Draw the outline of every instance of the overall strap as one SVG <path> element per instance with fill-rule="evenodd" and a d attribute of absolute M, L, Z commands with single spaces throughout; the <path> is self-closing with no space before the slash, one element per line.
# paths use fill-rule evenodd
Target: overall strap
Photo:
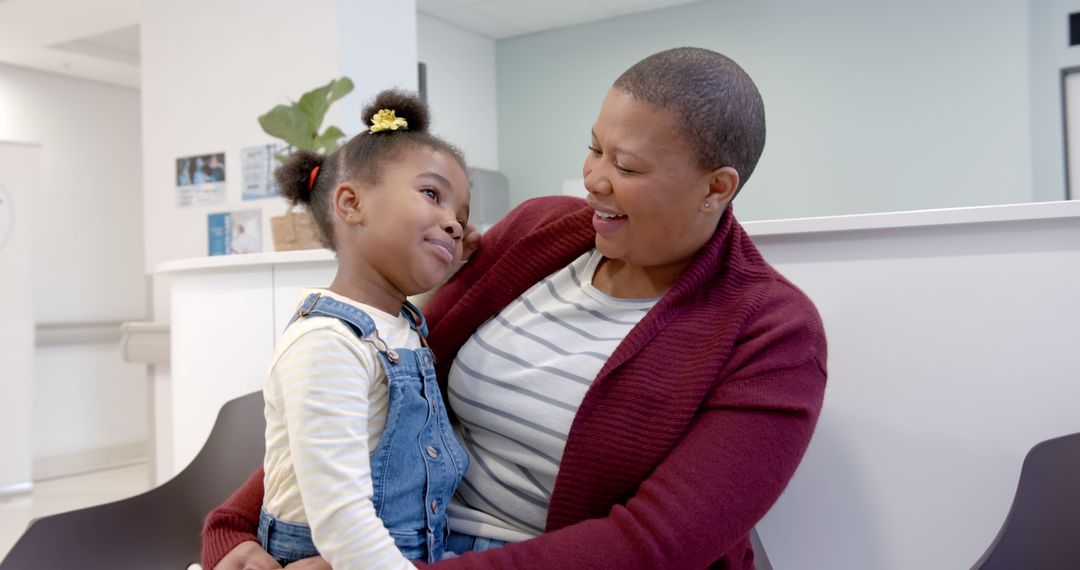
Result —
<path fill-rule="evenodd" d="M 314 315 L 336 318 L 346 324 L 361 340 L 372 344 L 380 353 L 384 353 L 391 362 L 396 363 L 399 357 L 396 351 L 390 348 L 386 344 L 378 335 L 378 331 L 374 322 L 367 313 L 360 309 L 331 297 L 323 296 L 319 293 L 312 293 L 307 296 L 294 315 L 289 324 L 299 319 Z"/>
<path fill-rule="evenodd" d="M 410 323 L 411 328 L 418 333 L 425 342 L 426 347 L 426 338 L 428 334 L 428 326 L 421 310 L 410 302 L 405 299 L 401 313 Z"/>

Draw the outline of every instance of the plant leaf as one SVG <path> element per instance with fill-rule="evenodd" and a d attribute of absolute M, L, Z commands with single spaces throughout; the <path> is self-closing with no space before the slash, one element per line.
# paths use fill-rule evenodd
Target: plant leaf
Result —
<path fill-rule="evenodd" d="M 330 89 L 334 81 L 326 85 L 304 93 L 297 104 L 300 111 L 307 115 L 312 127 L 313 137 L 318 131 L 329 107 L 329 103 L 327 99 Z"/>
<path fill-rule="evenodd" d="M 338 127 L 330 126 L 320 136 L 319 129 L 331 104 L 355 89 L 352 80 L 344 76 L 325 85 L 304 93 L 299 100 L 288 105 L 277 105 L 269 112 L 259 117 L 258 121 L 266 133 L 283 140 L 293 147 L 300 149 L 312 150 L 325 149 L 327 153 L 332 152 L 338 148 L 340 139 L 345 135 Z"/>
<path fill-rule="evenodd" d="M 332 103 L 340 99 L 349 93 L 354 89 L 354 85 L 351 79 L 344 75 L 343 77 L 331 82 L 328 97 L 328 104 Z"/>
<path fill-rule="evenodd" d="M 331 104 L 353 90 L 354 86 L 351 80 L 347 76 L 331 81 L 326 85 L 315 89 L 304 94 L 299 101 L 300 109 L 309 115 L 314 130 L 318 131 Z"/>
<path fill-rule="evenodd" d="M 329 126 L 324 132 L 315 139 L 314 143 L 316 148 L 322 148 L 325 155 L 335 151 L 339 146 L 339 140 L 346 134 L 335 126 Z"/>
<path fill-rule="evenodd" d="M 280 139 L 297 148 L 315 150 L 314 142 L 315 131 L 310 122 L 309 116 L 293 106 L 277 105 L 267 113 L 258 118 L 259 123 L 265 132 Z"/>

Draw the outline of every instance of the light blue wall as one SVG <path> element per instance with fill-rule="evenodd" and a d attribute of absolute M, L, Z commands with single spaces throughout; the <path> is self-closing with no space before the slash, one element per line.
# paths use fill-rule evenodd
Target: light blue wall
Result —
<path fill-rule="evenodd" d="M 713 49 L 736 59 L 755 79 L 765 98 L 769 134 L 764 157 L 737 204 L 741 219 L 796 217 L 1021 202 L 1034 198 L 1060 199 L 1051 192 L 1032 193 L 1032 112 L 1029 34 L 1035 26 L 1027 0 L 910 0 L 903 2 L 875 0 L 708 0 L 676 7 L 498 41 L 497 48 L 498 114 L 500 168 L 510 177 L 512 204 L 537 195 L 558 193 L 563 179 L 579 178 L 590 130 L 604 93 L 622 70 L 646 55 L 672 46 L 691 45 Z"/>

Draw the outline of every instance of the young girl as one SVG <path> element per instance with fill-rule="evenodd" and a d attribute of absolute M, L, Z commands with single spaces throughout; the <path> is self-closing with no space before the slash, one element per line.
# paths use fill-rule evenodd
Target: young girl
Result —
<path fill-rule="evenodd" d="M 414 95 L 384 90 L 364 112 L 372 125 L 328 157 L 300 150 L 275 172 L 284 196 L 312 211 L 325 244 L 338 254 L 338 273 L 329 288 L 306 291 L 277 348 L 264 389 L 266 418 L 265 493 L 257 536 L 263 546 L 281 565 L 320 554 L 336 569 L 371 568 L 412 568 L 409 560 L 438 561 L 448 532 L 445 509 L 468 465 L 467 455 L 453 435 L 436 380 L 433 357 L 425 342 L 426 324 L 421 313 L 405 297 L 430 290 L 446 279 L 463 255 L 463 241 L 468 225 L 470 190 L 463 157 L 456 148 L 427 132 L 428 111 Z"/>

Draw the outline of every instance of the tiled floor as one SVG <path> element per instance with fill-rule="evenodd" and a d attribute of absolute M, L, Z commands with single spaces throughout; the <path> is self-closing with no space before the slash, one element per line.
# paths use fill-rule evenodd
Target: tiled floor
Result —
<path fill-rule="evenodd" d="M 128 497 L 149 490 L 149 479 L 148 464 L 142 463 L 135 465 L 35 483 L 32 494 L 15 497 L 0 498 L 0 560 L 4 557 L 22 534 L 31 519 Z"/>

